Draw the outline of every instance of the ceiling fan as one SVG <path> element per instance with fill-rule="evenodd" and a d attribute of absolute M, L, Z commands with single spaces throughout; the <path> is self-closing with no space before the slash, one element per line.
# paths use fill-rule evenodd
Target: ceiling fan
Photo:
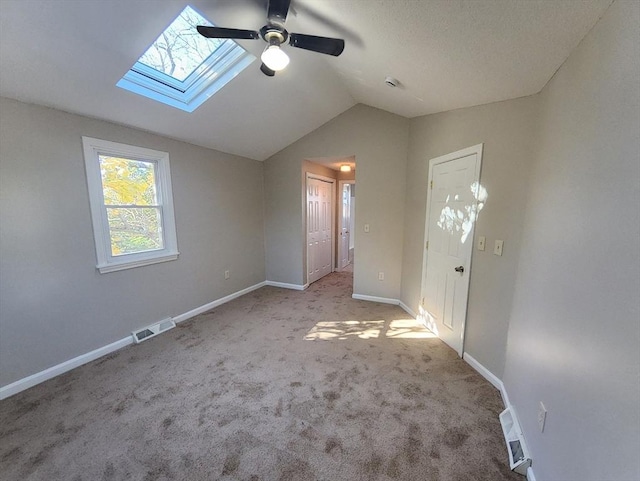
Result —
<path fill-rule="evenodd" d="M 249 39 L 253 40 L 261 38 L 269 44 L 261 55 L 262 64 L 260 68 L 264 74 L 271 77 L 275 75 L 275 72 L 283 69 L 290 63 L 287 54 L 279 47 L 289 39 L 290 46 L 334 56 L 338 56 L 343 52 L 345 44 L 343 39 L 324 37 L 294 33 L 289 34 L 284 26 L 290 6 L 291 0 L 269 0 L 267 10 L 267 23 L 258 31 L 207 26 L 197 26 L 198 33 L 208 38 L 239 39 Z"/>

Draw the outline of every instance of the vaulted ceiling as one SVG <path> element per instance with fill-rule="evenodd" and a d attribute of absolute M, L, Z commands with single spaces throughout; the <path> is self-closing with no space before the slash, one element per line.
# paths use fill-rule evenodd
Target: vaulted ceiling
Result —
<path fill-rule="evenodd" d="M 417 116 L 530 95 L 539 92 L 611 3 L 606 0 L 293 0 L 286 26 L 288 31 L 345 38 L 345 52 L 337 58 L 288 47 L 291 64 L 271 79 L 260 72 L 258 59 L 193 113 L 187 113 L 117 88 L 116 82 L 188 3 L 217 25 L 256 30 L 266 23 L 266 1 L 254 0 L 0 0 L 0 95 L 135 127 L 191 143 L 262 161 L 359 102 L 410 118 Z M 261 41 L 238 41 L 258 58 L 265 44 Z M 394 89 L 384 84 L 385 76 L 395 77 L 401 83 Z"/>

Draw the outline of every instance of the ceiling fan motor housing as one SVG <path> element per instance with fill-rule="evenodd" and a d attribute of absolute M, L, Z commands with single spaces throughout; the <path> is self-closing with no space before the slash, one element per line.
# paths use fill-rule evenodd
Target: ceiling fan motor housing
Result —
<path fill-rule="evenodd" d="M 260 30 L 260 35 L 265 41 L 271 45 L 279 45 L 285 42 L 289 36 L 287 31 L 283 28 L 273 25 L 264 25 Z"/>

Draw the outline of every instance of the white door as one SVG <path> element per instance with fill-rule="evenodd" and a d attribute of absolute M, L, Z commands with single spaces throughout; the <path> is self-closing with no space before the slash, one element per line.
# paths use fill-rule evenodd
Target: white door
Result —
<path fill-rule="evenodd" d="M 434 159 L 430 163 L 430 183 L 428 193 L 428 202 L 426 228 L 426 260 L 423 270 L 423 285 L 421 313 L 428 327 L 432 330 L 462 357 L 470 272 L 470 263 L 473 246 L 473 231 L 477 215 L 485 199 L 480 197 L 485 196 L 479 182 L 479 178 L 482 150 L 482 144 L 468 149 Z"/>
<path fill-rule="evenodd" d="M 351 223 L 350 219 L 351 215 L 351 184 L 343 184 L 342 187 L 341 222 L 340 228 L 339 251 L 339 263 L 338 268 L 345 268 L 349 263 L 350 235 L 350 227 Z"/>
<path fill-rule="evenodd" d="M 331 200 L 332 184 L 315 178 L 307 178 L 307 282 L 311 283 L 330 273 L 332 269 L 332 204 Z"/>

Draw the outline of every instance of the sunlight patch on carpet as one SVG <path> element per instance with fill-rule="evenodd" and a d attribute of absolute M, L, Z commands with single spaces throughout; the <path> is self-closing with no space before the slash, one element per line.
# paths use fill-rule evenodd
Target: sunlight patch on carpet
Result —
<path fill-rule="evenodd" d="M 356 337 L 362 339 L 367 339 L 378 338 L 385 324 L 385 320 L 365 321 L 348 320 L 346 321 L 329 321 L 319 322 L 308 332 L 304 338 L 306 340 L 344 340 Z"/>
<path fill-rule="evenodd" d="M 394 320 L 390 323 L 386 332 L 386 337 L 391 338 L 410 338 L 415 339 L 434 338 L 438 337 L 433 332 L 424 327 L 424 326 L 414 319 L 408 318 L 410 319 L 398 319 Z"/>
<path fill-rule="evenodd" d="M 385 320 L 361 321 L 352 320 L 340 321 L 325 321 L 319 322 L 306 333 L 304 340 L 344 340 L 356 338 L 363 339 L 374 339 L 382 337 L 386 337 L 392 339 L 415 339 L 436 338 L 437 336 L 414 319 L 396 319 L 389 322 Z"/>

